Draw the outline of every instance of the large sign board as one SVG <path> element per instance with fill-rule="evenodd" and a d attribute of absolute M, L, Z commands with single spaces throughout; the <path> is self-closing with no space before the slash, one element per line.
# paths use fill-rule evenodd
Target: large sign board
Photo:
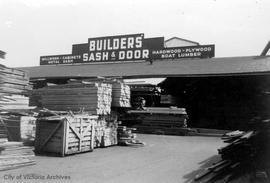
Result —
<path fill-rule="evenodd" d="M 184 47 L 164 48 L 164 37 L 148 38 L 144 39 L 144 34 L 140 34 L 134 34 L 114 36 L 101 37 L 93 38 L 89 38 L 87 43 L 77 44 L 72 45 L 72 54 L 57 55 L 45 56 L 40 56 L 40 65 L 78 64 L 99 62 L 103 63 L 120 62 L 143 60 L 168 59 L 181 58 L 199 58 L 214 57 L 214 45 L 205 45 L 189 47 Z"/>

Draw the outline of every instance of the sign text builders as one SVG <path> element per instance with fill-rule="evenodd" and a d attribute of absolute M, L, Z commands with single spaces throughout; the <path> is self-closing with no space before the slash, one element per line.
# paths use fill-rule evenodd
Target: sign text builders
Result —
<path fill-rule="evenodd" d="M 134 34 L 130 35 L 114 36 L 109 37 L 91 38 L 88 39 L 88 44 L 89 48 L 88 53 L 84 53 L 82 56 L 83 58 L 83 62 L 110 61 L 119 61 L 140 60 L 144 60 L 149 58 L 149 51 L 148 49 L 144 49 L 143 46 L 144 34 Z"/>

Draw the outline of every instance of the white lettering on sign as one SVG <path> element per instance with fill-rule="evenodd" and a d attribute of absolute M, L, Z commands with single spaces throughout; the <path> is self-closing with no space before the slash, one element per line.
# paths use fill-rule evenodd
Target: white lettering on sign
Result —
<path fill-rule="evenodd" d="M 135 44 L 136 48 L 141 48 L 142 46 L 142 37 L 136 37 L 136 42 L 135 40 L 136 44 L 136 46 Z"/>
<path fill-rule="evenodd" d="M 89 50 L 90 52 L 97 51 L 117 50 L 133 49 L 138 48 L 142 48 L 142 43 L 143 39 L 142 35 L 138 36 L 133 36 L 127 37 L 129 36 L 121 37 L 108 38 L 94 39 L 90 39 L 89 42 Z"/>
<path fill-rule="evenodd" d="M 108 61 L 113 59 L 114 60 L 116 59 L 121 60 L 146 59 L 150 58 L 149 57 L 149 50 L 147 49 L 143 49 L 145 50 L 122 50 L 118 52 L 111 52 L 107 51 L 103 52 L 96 52 L 84 53 L 82 56 L 83 62 L 102 61 Z"/>
<path fill-rule="evenodd" d="M 90 42 L 89 40 L 89 51 L 95 51 L 95 41 L 91 40 Z"/>

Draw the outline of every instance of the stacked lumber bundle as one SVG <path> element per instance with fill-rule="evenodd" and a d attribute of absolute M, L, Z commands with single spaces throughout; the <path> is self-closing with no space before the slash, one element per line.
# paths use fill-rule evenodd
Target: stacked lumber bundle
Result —
<path fill-rule="evenodd" d="M 160 102 L 161 104 L 176 105 L 177 103 L 177 97 L 170 95 L 161 95 L 160 98 Z"/>
<path fill-rule="evenodd" d="M 269 147 L 270 137 L 269 133 L 270 131 L 270 120 L 268 120 L 267 123 L 259 124 L 260 128 L 252 130 L 246 132 L 240 131 L 236 131 L 225 134 L 222 138 L 228 145 L 217 150 L 221 157 L 220 161 L 205 169 L 195 177 L 195 181 L 206 182 L 214 182 L 219 180 L 223 180 L 226 182 L 241 180 L 246 180 L 242 182 L 256 182 L 256 178 L 263 179 L 258 182 L 270 182 L 269 172 L 270 174 L 270 160 L 269 155 L 270 151 Z"/>
<path fill-rule="evenodd" d="M 74 114 L 70 114 L 62 115 L 54 115 L 46 117 L 41 117 L 37 119 L 36 124 L 36 130 L 35 149 L 37 153 L 46 154 L 51 154 L 64 156 L 66 155 L 79 153 L 89 151 L 93 151 L 94 145 L 95 129 L 95 125 L 97 122 L 98 116 L 85 114 Z"/>
<path fill-rule="evenodd" d="M 0 144 L 8 141 L 7 129 L 5 123 L 3 121 L 2 116 L 0 116 Z"/>
<path fill-rule="evenodd" d="M 3 110 L 18 110 L 29 109 L 29 97 L 27 97 L 20 95 L 13 95 L 9 96 L 6 96 L 0 103 L 2 111 Z"/>
<path fill-rule="evenodd" d="M 117 145 L 117 126 L 118 126 L 117 122 L 113 121 L 109 121 L 104 118 L 105 117 L 101 117 L 97 120 L 97 124 L 95 126 L 95 142 L 94 146 L 95 148 L 100 147 L 106 147 L 114 145 Z"/>
<path fill-rule="evenodd" d="M 123 83 L 119 82 L 113 82 L 112 85 L 112 107 L 129 107 L 131 106 L 130 101 L 131 96 L 130 87 L 127 85 Z"/>
<path fill-rule="evenodd" d="M 133 128 L 129 128 L 125 126 L 119 126 L 117 130 L 118 140 L 118 145 L 127 146 L 139 146 L 144 145 L 146 144 L 136 139 L 137 136 L 135 132 L 134 134 L 133 131 L 137 129 Z"/>
<path fill-rule="evenodd" d="M 7 130 L 8 138 L 9 141 L 22 141 L 26 143 L 29 143 L 34 142 L 35 137 L 36 123 L 36 118 L 31 116 L 23 116 L 19 114 L 10 114 L 8 113 L 4 115 L 3 114 L 2 119 L 4 124 L 1 126 L 0 124 L 0 130 Z"/>
<path fill-rule="evenodd" d="M 15 69 L 8 68 L 2 65 L 0 65 L 0 108 L 1 110 L 20 109 L 27 109 L 28 107 L 29 101 L 28 97 L 23 96 L 23 95 L 27 95 L 28 93 L 31 88 L 29 84 L 29 78 L 24 71 L 22 71 Z"/>
<path fill-rule="evenodd" d="M 24 146 L 22 142 L 6 142 L 4 143 L 0 143 L 0 171 L 8 170 L 23 167 L 33 165 L 35 164 L 34 156 L 35 157 L 33 150 L 33 147 L 25 146 Z"/>
<path fill-rule="evenodd" d="M 147 107 L 149 108 L 144 108 L 144 110 L 132 110 L 128 111 L 128 113 L 134 115 L 132 116 L 136 116 L 138 122 L 139 123 L 132 127 L 137 128 L 137 132 L 142 133 L 160 134 L 169 135 L 185 135 L 187 134 L 189 130 L 187 127 L 187 114 L 185 109 L 183 108 L 169 107 L 171 108 L 153 107 Z"/>
<path fill-rule="evenodd" d="M 104 129 L 104 133 L 102 147 L 106 147 L 110 146 L 119 144 L 118 143 L 117 138 L 117 128 L 115 127 L 107 127 Z"/>
<path fill-rule="evenodd" d="M 82 81 L 79 83 L 73 83 L 65 84 L 61 85 L 49 86 L 35 90 L 34 90 L 32 94 L 36 99 L 39 95 L 41 100 L 35 103 L 41 103 L 42 107 L 52 110 L 61 111 L 73 111 L 75 112 L 83 110 L 90 113 L 94 115 L 105 115 L 110 113 L 111 109 L 111 105 L 112 97 L 111 95 L 112 91 L 112 87 L 110 84 L 100 83 L 95 83 Z"/>
<path fill-rule="evenodd" d="M 131 94 L 130 87 L 121 80 L 105 78 L 96 78 L 94 79 L 85 79 L 80 82 L 83 82 L 102 83 L 111 84 L 112 86 L 112 102 L 111 106 L 114 107 L 129 107 L 131 106 L 130 102 Z M 69 82 L 74 83 L 79 82 L 78 80 L 72 80 Z"/>

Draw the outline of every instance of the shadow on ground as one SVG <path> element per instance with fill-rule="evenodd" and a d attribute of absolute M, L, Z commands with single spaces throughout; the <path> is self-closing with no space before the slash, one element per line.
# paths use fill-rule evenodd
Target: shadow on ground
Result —
<path fill-rule="evenodd" d="M 205 160 L 198 163 L 198 169 L 191 172 L 183 176 L 184 178 L 185 179 L 186 179 L 184 183 L 192 183 L 196 182 L 196 183 L 200 181 L 194 181 L 195 176 L 199 173 L 205 168 L 209 167 L 210 166 L 214 163 L 220 160 L 220 156 L 219 155 L 215 155 L 210 157 Z"/>

